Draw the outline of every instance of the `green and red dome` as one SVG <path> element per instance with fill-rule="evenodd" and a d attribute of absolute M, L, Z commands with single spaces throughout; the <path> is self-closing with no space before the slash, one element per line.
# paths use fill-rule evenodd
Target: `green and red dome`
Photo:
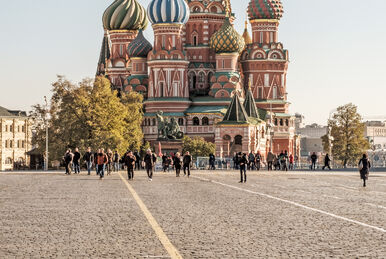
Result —
<path fill-rule="evenodd" d="M 284 12 L 283 10 L 283 6 L 281 2 L 281 0 L 251 0 L 248 7 L 248 15 L 250 20 L 261 19 L 273 19 L 280 20 L 282 17 Z"/>

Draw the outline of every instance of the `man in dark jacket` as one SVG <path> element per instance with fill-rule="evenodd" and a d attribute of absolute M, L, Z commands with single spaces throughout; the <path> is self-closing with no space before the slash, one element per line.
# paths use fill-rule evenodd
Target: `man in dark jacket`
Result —
<path fill-rule="evenodd" d="M 248 166 L 248 170 L 254 170 L 255 166 L 255 156 L 252 151 L 251 151 L 248 156 L 248 161 L 249 159 Z"/>
<path fill-rule="evenodd" d="M 238 163 L 240 168 L 240 176 L 241 178 L 240 183 L 246 182 L 247 180 L 246 172 L 246 168 L 248 163 L 247 155 L 245 154 L 241 154 L 241 152 L 240 152 L 238 157 L 239 157 Z"/>
<path fill-rule="evenodd" d="M 191 156 L 189 151 L 188 150 L 183 158 L 183 164 L 184 176 L 186 176 L 186 170 L 188 173 L 188 177 L 190 177 L 190 169 L 192 161 L 192 156 Z"/>
<path fill-rule="evenodd" d="M 80 162 L 81 154 L 79 153 L 79 149 L 77 148 L 75 148 L 75 150 L 73 158 L 74 172 L 75 174 L 79 174 L 80 172 Z"/>
<path fill-rule="evenodd" d="M 88 151 L 84 154 L 83 159 L 85 162 L 87 167 L 88 173 L 89 176 L 91 173 L 92 168 L 94 160 L 94 156 L 92 152 L 90 147 L 86 150 Z"/>
<path fill-rule="evenodd" d="M 326 167 L 330 170 L 331 170 L 330 163 L 331 159 L 329 158 L 329 154 L 326 154 L 324 161 L 324 165 L 322 169 L 323 171 Z"/>
<path fill-rule="evenodd" d="M 210 154 L 209 157 L 209 170 L 216 170 L 215 165 L 215 156 L 212 154 Z"/>
<path fill-rule="evenodd" d="M 133 155 L 132 151 L 128 151 L 124 156 L 123 160 L 126 166 L 127 166 L 128 178 L 129 180 L 133 180 L 134 178 L 134 169 L 136 161 L 136 157 Z"/>
<path fill-rule="evenodd" d="M 144 158 L 145 167 L 146 169 L 149 180 L 150 181 L 152 181 L 153 173 L 155 165 L 157 159 L 155 155 L 154 155 L 150 149 L 148 149 L 146 154 Z"/>
<path fill-rule="evenodd" d="M 316 168 L 317 156 L 315 152 L 311 155 L 310 159 L 311 157 L 311 170 L 316 170 Z"/>
<path fill-rule="evenodd" d="M 69 175 L 71 174 L 72 163 L 73 161 L 73 155 L 71 151 L 71 149 L 68 149 L 64 157 L 64 158 L 66 173 L 64 174 Z"/>
<path fill-rule="evenodd" d="M 140 170 L 141 168 L 141 164 L 140 166 L 141 160 L 141 158 L 138 151 L 135 151 L 134 154 L 135 158 L 136 156 L 135 170 Z"/>

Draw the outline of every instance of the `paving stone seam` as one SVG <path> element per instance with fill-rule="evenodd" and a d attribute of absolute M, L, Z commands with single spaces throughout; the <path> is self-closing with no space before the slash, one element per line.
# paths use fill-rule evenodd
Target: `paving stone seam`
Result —
<path fill-rule="evenodd" d="M 209 182 L 220 185 L 226 187 L 241 191 L 257 195 L 271 199 L 279 201 L 299 207 L 308 210 L 316 212 L 335 218 L 352 223 L 358 225 L 376 230 L 381 232 L 386 233 L 386 230 L 380 227 L 375 226 L 371 225 L 355 220 L 341 216 L 318 209 L 307 206 L 296 202 L 284 199 L 263 193 L 258 192 L 246 189 L 240 188 L 239 187 L 224 183 L 208 179 L 201 177 L 194 176 L 192 177 L 200 180 Z"/>
<path fill-rule="evenodd" d="M 121 174 L 122 173 L 118 173 L 118 174 L 123 182 L 126 186 L 129 191 L 132 195 L 136 202 L 147 219 L 152 228 L 156 234 L 158 238 L 172 259 L 181 259 L 183 258 L 179 252 L 176 248 L 171 242 L 154 217 L 152 215 L 137 193 L 134 189 L 129 183 Z"/>

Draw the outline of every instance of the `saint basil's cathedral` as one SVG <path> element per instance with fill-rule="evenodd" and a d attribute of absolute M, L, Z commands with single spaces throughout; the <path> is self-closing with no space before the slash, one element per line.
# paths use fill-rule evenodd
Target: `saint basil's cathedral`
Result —
<path fill-rule="evenodd" d="M 283 14 L 283 7 L 280 0 L 250 0 L 247 10 L 252 30 L 251 37 L 248 31 L 248 21 L 241 36 L 233 26 L 235 17 L 229 0 L 152 0 L 146 11 L 136 0 L 115 0 L 103 13 L 104 37 L 96 75 L 108 77 L 113 88 L 124 92 L 135 91 L 144 94 L 144 120 L 142 126 L 145 138 L 157 149 L 158 142 L 157 112 L 161 111 L 167 120 L 174 118 L 178 123 L 182 132 L 189 137 L 198 136 L 216 144 L 216 156 L 225 158 L 233 156 L 235 152 L 260 152 L 264 157 L 270 150 L 276 154 L 284 150 L 295 155 L 299 155 L 299 140 L 295 133 L 294 116 L 289 113 L 289 102 L 287 101 L 286 78 L 289 59 L 289 53 L 278 40 L 278 32 L 279 22 Z M 143 32 L 151 21 L 154 33 L 154 44 L 150 43 L 144 36 Z M 175 147 L 164 146 L 162 151 L 174 151 Z"/>

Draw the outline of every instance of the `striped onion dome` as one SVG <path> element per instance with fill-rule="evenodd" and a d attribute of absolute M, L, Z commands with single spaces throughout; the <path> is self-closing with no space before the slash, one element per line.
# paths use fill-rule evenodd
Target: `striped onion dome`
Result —
<path fill-rule="evenodd" d="M 106 30 L 135 30 L 144 29 L 147 27 L 148 23 L 146 11 L 136 0 L 115 0 L 106 10 L 103 15 L 103 25 Z"/>
<path fill-rule="evenodd" d="M 251 0 L 248 7 L 248 11 L 249 19 L 253 20 L 256 19 L 273 19 L 280 20 L 283 15 L 284 11 L 283 10 L 283 6 L 281 2 L 281 0 Z"/>
<path fill-rule="evenodd" d="M 227 16 L 224 22 L 224 23 L 220 29 L 214 34 L 213 35 L 210 40 L 210 47 L 215 50 L 216 53 L 233 53 L 237 52 L 239 53 L 244 50 L 245 44 L 244 38 L 235 30 L 233 26 L 230 22 L 228 17 Z"/>
<path fill-rule="evenodd" d="M 131 57 L 140 57 L 144 58 L 148 56 L 146 55 L 152 50 L 152 46 L 150 42 L 144 37 L 143 32 L 144 31 L 140 30 L 137 36 L 128 46 L 127 52 L 130 58 Z"/>
<path fill-rule="evenodd" d="M 189 7 L 185 0 L 152 0 L 148 7 L 148 15 L 150 20 L 152 24 L 169 23 L 183 24 L 187 23 L 188 19 L 189 19 L 190 13 Z"/>

